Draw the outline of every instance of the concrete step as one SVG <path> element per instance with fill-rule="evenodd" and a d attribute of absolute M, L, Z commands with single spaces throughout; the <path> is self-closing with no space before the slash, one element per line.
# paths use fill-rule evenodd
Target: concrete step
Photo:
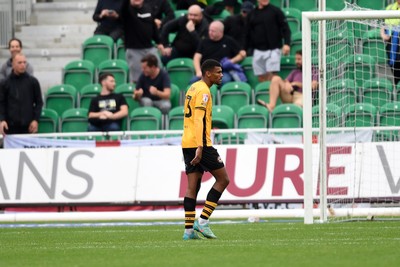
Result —
<path fill-rule="evenodd" d="M 42 25 L 22 26 L 18 34 L 25 37 L 34 36 L 39 39 L 43 37 L 78 37 L 85 38 L 91 36 L 96 28 L 96 24 L 80 25 L 73 25 L 63 24 L 61 25 Z"/>

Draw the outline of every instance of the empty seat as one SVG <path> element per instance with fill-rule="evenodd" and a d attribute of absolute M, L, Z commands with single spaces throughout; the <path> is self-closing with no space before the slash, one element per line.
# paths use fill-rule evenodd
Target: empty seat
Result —
<path fill-rule="evenodd" d="M 288 7 L 290 8 L 282 8 L 282 10 L 284 14 L 286 17 L 290 30 L 292 34 L 301 31 L 301 10 L 300 10 L 296 8 Z"/>
<path fill-rule="evenodd" d="M 45 108 L 43 108 L 41 112 L 41 113 L 38 124 L 38 133 L 53 133 L 58 132 L 59 118 L 57 112 L 51 109 Z"/>
<path fill-rule="evenodd" d="M 139 102 L 133 99 L 133 93 L 135 89 L 136 85 L 133 83 L 125 83 L 116 87 L 115 92 L 115 93 L 119 93 L 123 95 L 128 105 L 128 114 L 132 114 L 131 113 L 135 108 L 139 107 Z"/>
<path fill-rule="evenodd" d="M 380 108 L 380 111 L 378 117 L 378 122 L 379 126 L 400 126 L 400 102 L 391 102 L 384 105 Z M 377 136 L 379 140 L 386 141 L 399 141 L 399 136 L 400 138 L 399 131 L 397 130 L 381 130 L 377 131 Z"/>
<path fill-rule="evenodd" d="M 67 64 L 63 69 L 62 79 L 64 84 L 68 84 L 74 86 L 78 92 L 86 85 L 90 84 L 94 82 L 95 72 L 95 68 L 94 64 L 90 61 L 86 60 L 75 60 L 77 61 L 72 61 Z"/>
<path fill-rule="evenodd" d="M 153 107 L 137 107 L 137 108 L 133 110 L 130 114 L 129 121 L 129 125 L 130 125 L 129 129 L 133 131 L 159 130 L 162 129 L 162 115 L 161 111 L 157 108 Z"/>
<path fill-rule="evenodd" d="M 392 101 L 393 91 L 393 83 L 385 78 L 373 78 L 375 79 L 366 80 L 361 88 L 361 97 L 363 103 L 369 103 L 373 105 L 378 109 L 387 103 Z"/>
<path fill-rule="evenodd" d="M 213 107 L 212 116 L 212 128 L 215 129 L 230 129 L 235 128 L 234 122 L 235 118 L 235 114 L 232 108 L 228 106 L 222 105 L 217 105 Z"/>
<path fill-rule="evenodd" d="M 280 70 L 278 73 L 278 74 L 282 79 L 286 79 L 292 70 L 296 69 L 295 58 L 295 56 L 282 56 L 281 59 L 281 63 Z"/>
<path fill-rule="evenodd" d="M 247 83 L 252 87 L 250 88 L 255 88 L 259 82 L 257 75 L 256 77 L 253 70 L 252 61 L 253 57 L 251 56 L 247 56 L 247 57 L 243 59 L 240 63 L 240 64 L 242 67 L 245 75 L 247 79 Z"/>
<path fill-rule="evenodd" d="M 269 117 L 269 110 L 264 107 L 257 105 L 248 105 L 240 108 L 237 112 L 237 128 L 241 129 L 256 128 L 266 128 L 268 127 Z"/>
<path fill-rule="evenodd" d="M 249 84 L 245 82 L 228 82 L 221 87 L 220 92 L 220 104 L 228 106 L 232 108 L 235 114 L 239 108 L 246 105 L 250 104 L 252 97 L 252 93 L 251 88 Z"/>
<path fill-rule="evenodd" d="M 351 55 L 345 58 L 343 64 L 343 72 L 345 77 L 351 79 L 355 81 L 357 86 L 361 87 L 364 81 L 370 79 L 375 78 L 376 74 L 376 64 L 375 60 L 372 56 L 368 55 L 360 54 L 355 55 Z"/>
<path fill-rule="evenodd" d="M 57 85 L 50 88 L 46 91 L 45 96 L 45 107 L 54 110 L 60 116 L 67 110 L 76 107 L 77 99 L 77 91 L 74 86 L 66 84 L 60 84 L 62 85 Z"/>
<path fill-rule="evenodd" d="M 178 106 L 171 109 L 168 114 L 168 127 L 166 127 L 170 130 L 183 130 L 184 111 L 184 106 Z"/>
<path fill-rule="evenodd" d="M 88 128 L 88 111 L 87 109 L 79 108 L 75 108 L 67 110 L 62 114 L 61 121 L 61 132 L 87 132 Z"/>
<path fill-rule="evenodd" d="M 329 127 L 340 127 L 341 125 L 342 113 L 342 109 L 337 105 L 332 103 L 328 103 L 326 106 L 326 112 L 325 110 L 326 116 L 326 126 Z M 312 127 L 317 128 L 319 128 L 319 106 L 314 106 L 312 109 Z"/>
<path fill-rule="evenodd" d="M 100 63 L 106 60 L 109 60 L 113 58 L 114 47 L 114 43 L 113 39 L 109 36 L 105 35 L 95 35 L 88 38 L 83 42 L 82 47 L 82 59 L 91 61 L 97 68 Z"/>
<path fill-rule="evenodd" d="M 116 43 L 115 44 L 115 48 L 114 57 L 115 59 L 126 60 L 126 52 L 124 42 L 122 39 L 118 39 Z"/>
<path fill-rule="evenodd" d="M 327 103 L 333 103 L 343 108 L 344 107 L 357 102 L 358 96 L 357 87 L 354 80 L 350 79 L 336 79 L 338 80 L 333 80 L 327 83 Z"/>
<path fill-rule="evenodd" d="M 172 83 L 178 86 L 178 87 L 181 91 L 185 91 L 190 81 L 193 77 L 194 76 L 194 72 L 193 59 L 189 58 L 177 58 L 170 60 L 167 64 L 166 69 L 170 77 L 171 83 Z"/>
<path fill-rule="evenodd" d="M 180 102 L 181 94 L 180 90 L 177 85 L 173 84 L 171 84 L 171 92 L 170 96 L 171 108 L 173 108 L 179 106 L 180 106 Z"/>
<path fill-rule="evenodd" d="M 345 108 L 343 122 L 345 127 L 368 127 L 375 126 L 377 115 L 377 111 L 376 107 L 371 104 L 365 103 L 355 103 Z"/>
<path fill-rule="evenodd" d="M 387 61 L 386 46 L 385 42 L 382 39 L 380 35 L 380 29 L 373 29 L 364 33 L 362 37 L 362 53 L 367 55 L 371 55 L 375 60 L 378 64 L 386 64 Z"/>
<path fill-rule="evenodd" d="M 292 0 L 288 1 L 288 7 L 293 8 L 295 8 L 301 11 L 310 11 L 314 9 L 317 9 L 317 5 L 318 1 L 316 0 Z M 337 1 L 339 0 L 335 0 Z"/>
<path fill-rule="evenodd" d="M 282 104 L 280 105 L 275 107 L 271 114 L 271 127 L 274 128 L 301 128 L 302 126 L 302 109 L 301 107 L 294 104 Z"/>

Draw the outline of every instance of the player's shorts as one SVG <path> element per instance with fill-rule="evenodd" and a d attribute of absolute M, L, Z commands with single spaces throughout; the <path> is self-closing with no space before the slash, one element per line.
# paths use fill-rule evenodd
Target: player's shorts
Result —
<path fill-rule="evenodd" d="M 262 50 L 255 49 L 253 54 L 253 58 L 252 65 L 254 73 L 257 76 L 263 75 L 269 72 L 269 73 L 274 72 L 279 72 L 280 70 L 281 58 L 281 51 L 278 47 L 277 49 L 269 50 L 262 51 Z"/>
<path fill-rule="evenodd" d="M 220 156 L 215 148 L 211 146 L 212 147 L 203 147 L 202 159 L 201 159 L 200 163 L 194 166 L 189 163 L 194 159 L 196 152 L 196 148 L 183 148 L 183 155 L 185 164 L 185 168 L 186 174 L 195 172 L 199 172 L 203 174 L 206 171 L 210 171 L 214 170 L 219 169 L 225 166 L 223 162 L 220 157 Z"/>

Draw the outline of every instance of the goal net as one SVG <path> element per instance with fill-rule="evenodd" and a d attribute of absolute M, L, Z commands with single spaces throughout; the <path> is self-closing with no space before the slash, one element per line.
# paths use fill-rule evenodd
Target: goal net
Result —
<path fill-rule="evenodd" d="M 304 12 L 302 20 L 303 49 L 304 141 L 305 223 L 321 222 L 383 218 L 400 218 L 400 166 L 400 89 L 400 83 L 397 84 L 396 73 L 400 76 L 400 53 L 397 52 L 400 46 L 400 11 L 375 11 L 362 9 L 354 5 L 347 5 L 345 11 L 315 12 Z M 319 73 L 318 90 L 312 91 L 312 73 Z M 382 31 L 386 39 L 382 39 Z"/>

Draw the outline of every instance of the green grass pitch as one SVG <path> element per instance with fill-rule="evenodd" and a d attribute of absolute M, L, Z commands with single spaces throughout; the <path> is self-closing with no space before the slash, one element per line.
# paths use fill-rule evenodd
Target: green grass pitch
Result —
<path fill-rule="evenodd" d="M 400 221 L 369 221 L 367 222 L 355 222 L 305 225 L 300 222 L 284 223 L 268 222 L 252 223 L 210 224 L 218 239 L 214 240 L 200 240 L 182 241 L 183 225 L 118 226 L 106 227 L 16 228 L 0 228 L 0 267 L 38 266 L 43 267 L 82 266 L 125 266 L 158 267 L 169 266 L 173 267 L 210 266 L 226 267 L 239 266 L 247 267 L 254 266 L 348 266 L 355 267 L 400 266 Z"/>

